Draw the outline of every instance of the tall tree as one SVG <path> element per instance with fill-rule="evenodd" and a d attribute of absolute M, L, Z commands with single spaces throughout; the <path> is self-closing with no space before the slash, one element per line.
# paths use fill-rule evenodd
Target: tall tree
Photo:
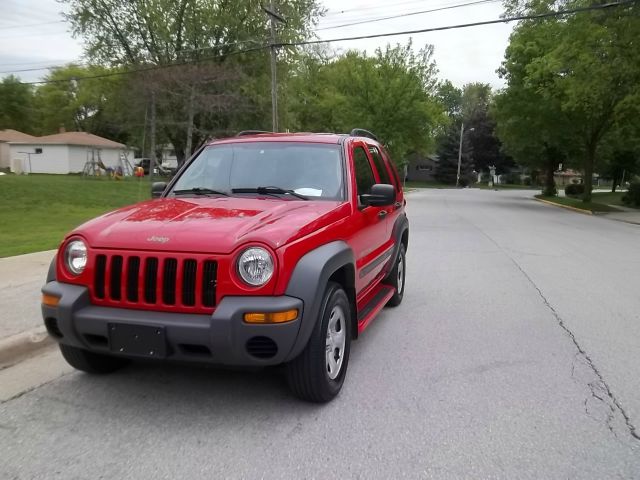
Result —
<path fill-rule="evenodd" d="M 640 7 L 638 3 L 597 12 L 580 13 L 560 18 L 523 22 L 513 32 L 501 72 L 508 81 L 508 87 L 498 103 L 499 116 L 504 124 L 499 126 L 509 149 L 524 151 L 536 144 L 538 157 L 546 149 L 563 151 L 571 157 L 579 156 L 584 172 L 585 192 L 582 200 L 590 201 L 593 174 L 599 148 L 613 130 L 614 124 L 626 121 L 633 122 L 638 114 L 638 104 L 631 99 L 637 99 L 640 91 L 640 49 L 628 47 L 634 45 L 640 31 Z M 544 1 L 532 3 L 516 0 L 506 3 L 510 12 L 537 13 L 550 11 L 557 7 L 574 7 L 587 5 L 585 0 L 565 2 Z M 525 137 L 531 136 L 532 126 L 538 132 L 536 141 Z M 521 118 L 513 120 L 514 115 Z"/>
<path fill-rule="evenodd" d="M 408 153 L 417 151 L 427 154 L 433 147 L 435 133 L 444 120 L 442 107 L 435 98 L 436 76 L 435 64 L 432 59 L 433 50 L 430 45 L 416 54 L 410 44 L 403 46 L 399 45 L 378 50 L 370 57 L 361 52 L 351 51 L 335 59 L 324 57 L 309 56 L 304 59 L 291 82 L 292 110 L 296 129 L 305 130 L 347 132 L 356 127 L 371 129 L 384 141 L 395 161 L 401 165 Z"/>
<path fill-rule="evenodd" d="M 71 64 L 64 67 L 54 69 L 45 77 L 46 83 L 38 88 L 35 95 L 36 121 L 38 133 L 47 134 L 56 133 L 61 126 L 69 130 L 85 131 L 117 140 L 127 141 L 127 133 L 119 124 L 115 117 L 115 110 L 111 107 L 122 92 L 122 76 L 108 76 L 116 71 L 104 67 L 96 66 L 80 66 Z M 101 77 L 82 80 L 76 80 L 87 76 L 92 77 L 97 76 Z"/>
<path fill-rule="evenodd" d="M 0 129 L 14 129 L 29 133 L 34 133 L 33 123 L 32 119 L 33 115 L 33 91 L 30 85 L 22 84 L 17 77 L 11 75 L 4 78 L 0 82 Z"/>
<path fill-rule="evenodd" d="M 87 56 L 94 61 L 105 65 L 157 69 L 146 72 L 144 85 L 149 87 L 142 96 L 147 102 L 156 97 L 160 123 L 169 116 L 161 111 L 163 104 L 183 102 L 186 107 L 182 121 L 159 125 L 173 144 L 179 157 L 190 154 L 188 144 L 196 132 L 227 132 L 237 127 L 259 128 L 269 116 L 270 109 L 267 71 L 269 63 L 267 50 L 269 35 L 267 17 L 258 0 L 104 0 L 60 0 L 70 6 L 67 16 L 75 35 L 84 38 Z M 237 66 L 245 72 L 242 80 L 226 85 L 228 94 L 235 98 L 244 97 L 253 107 L 244 111 L 253 113 L 240 121 L 225 109 L 218 115 L 201 115 L 189 106 L 196 107 L 198 96 L 206 95 L 212 85 L 205 85 L 192 76 L 183 76 L 179 84 L 160 71 L 164 66 L 191 64 L 229 64 Z M 310 35 L 310 30 L 322 10 L 316 0 L 278 0 L 275 8 L 288 21 L 277 30 L 278 41 L 289 42 L 303 39 Z M 284 77 L 290 62 L 295 57 L 294 51 L 285 49 L 281 52 L 279 70 Z M 157 90 L 169 91 L 169 84 L 173 89 L 172 99 L 157 96 Z"/>

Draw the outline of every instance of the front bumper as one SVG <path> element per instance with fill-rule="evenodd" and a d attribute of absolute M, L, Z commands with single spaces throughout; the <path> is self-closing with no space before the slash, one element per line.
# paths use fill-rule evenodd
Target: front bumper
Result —
<path fill-rule="evenodd" d="M 43 318 L 51 336 L 61 343 L 99 353 L 130 357 L 137 356 L 113 350 L 110 344 L 109 325 L 128 325 L 156 327 L 162 328 L 166 341 L 166 354 L 161 357 L 166 360 L 241 366 L 262 366 L 279 364 L 289 360 L 299 335 L 304 313 L 302 300 L 289 296 L 267 297 L 224 297 L 212 315 L 173 313 L 94 306 L 90 303 L 89 292 L 86 287 L 50 281 L 42 289 L 42 293 L 59 297 L 60 301 L 56 307 L 42 305 Z M 247 324 L 242 320 L 245 312 L 276 312 L 298 308 L 299 314 L 297 319 L 283 324 Z M 144 358 L 158 358 L 145 355 Z"/>

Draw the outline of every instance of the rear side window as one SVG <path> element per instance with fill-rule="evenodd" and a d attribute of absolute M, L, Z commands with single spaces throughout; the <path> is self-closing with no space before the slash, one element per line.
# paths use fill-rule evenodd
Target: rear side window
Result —
<path fill-rule="evenodd" d="M 355 172 L 357 187 L 357 194 L 360 195 L 370 193 L 371 188 L 375 183 L 373 172 L 364 148 L 360 147 L 356 147 L 353 151 L 353 155 L 355 167 Z"/>
<path fill-rule="evenodd" d="M 381 183 L 394 185 L 393 184 L 389 176 L 389 173 L 387 169 L 381 154 L 377 147 L 373 146 L 368 146 L 370 153 L 380 177 Z"/>

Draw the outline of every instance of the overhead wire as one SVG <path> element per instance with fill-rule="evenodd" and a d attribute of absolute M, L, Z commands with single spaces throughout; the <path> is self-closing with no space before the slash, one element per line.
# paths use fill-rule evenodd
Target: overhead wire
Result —
<path fill-rule="evenodd" d="M 470 2 L 439 7 L 421 11 L 411 12 L 365 20 L 363 20 L 332 26 L 328 26 L 315 29 L 314 31 L 319 31 L 342 28 L 352 26 L 383 21 L 393 19 L 401 18 L 429 13 L 478 5 L 482 4 L 497 3 L 501 2 L 501 0 L 477 0 Z"/>
<path fill-rule="evenodd" d="M 188 60 L 168 64 L 156 65 L 135 69 L 104 73 L 90 76 L 74 77 L 66 79 L 48 80 L 29 82 L 21 82 L 22 84 L 31 85 L 55 83 L 62 83 L 73 80 L 77 81 L 102 78 L 132 74 L 162 69 L 182 65 L 203 62 L 216 59 L 269 49 L 273 46 L 278 48 L 287 47 L 293 47 L 326 43 L 342 42 L 376 38 L 384 38 L 394 36 L 411 35 L 432 32 L 458 29 L 528 20 L 537 20 L 599 10 L 603 10 L 636 4 L 640 0 L 626 0 L 619 2 L 614 2 L 570 9 L 546 12 L 537 14 L 521 15 L 491 20 L 427 28 L 346 37 L 300 41 L 296 42 L 277 42 L 273 44 L 267 44 L 202 58 L 196 61 Z"/>

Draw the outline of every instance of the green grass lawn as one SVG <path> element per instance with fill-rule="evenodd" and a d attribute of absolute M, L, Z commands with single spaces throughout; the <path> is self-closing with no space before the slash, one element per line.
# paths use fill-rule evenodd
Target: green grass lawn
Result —
<path fill-rule="evenodd" d="M 21 176 L 8 175 L 0 177 L 0 257 L 9 256 L 57 248 L 64 235 L 70 230 L 82 223 L 98 215 L 117 208 L 150 198 L 150 183 L 147 177 L 141 180 L 130 178 L 120 181 L 110 180 L 106 178 L 83 178 L 79 176 L 55 175 L 35 175 Z"/>
<path fill-rule="evenodd" d="M 598 203 L 610 205 L 626 206 L 622 200 L 622 198 L 627 192 L 618 192 L 614 193 L 608 192 L 597 192 L 592 194 L 592 199 Z"/>
<path fill-rule="evenodd" d="M 591 202 L 585 203 L 580 199 L 565 197 L 553 197 L 540 195 L 536 195 L 536 197 L 544 200 L 558 204 L 569 206 L 583 210 L 595 212 L 611 212 L 620 211 L 620 210 L 607 204 L 598 202 Z"/>

